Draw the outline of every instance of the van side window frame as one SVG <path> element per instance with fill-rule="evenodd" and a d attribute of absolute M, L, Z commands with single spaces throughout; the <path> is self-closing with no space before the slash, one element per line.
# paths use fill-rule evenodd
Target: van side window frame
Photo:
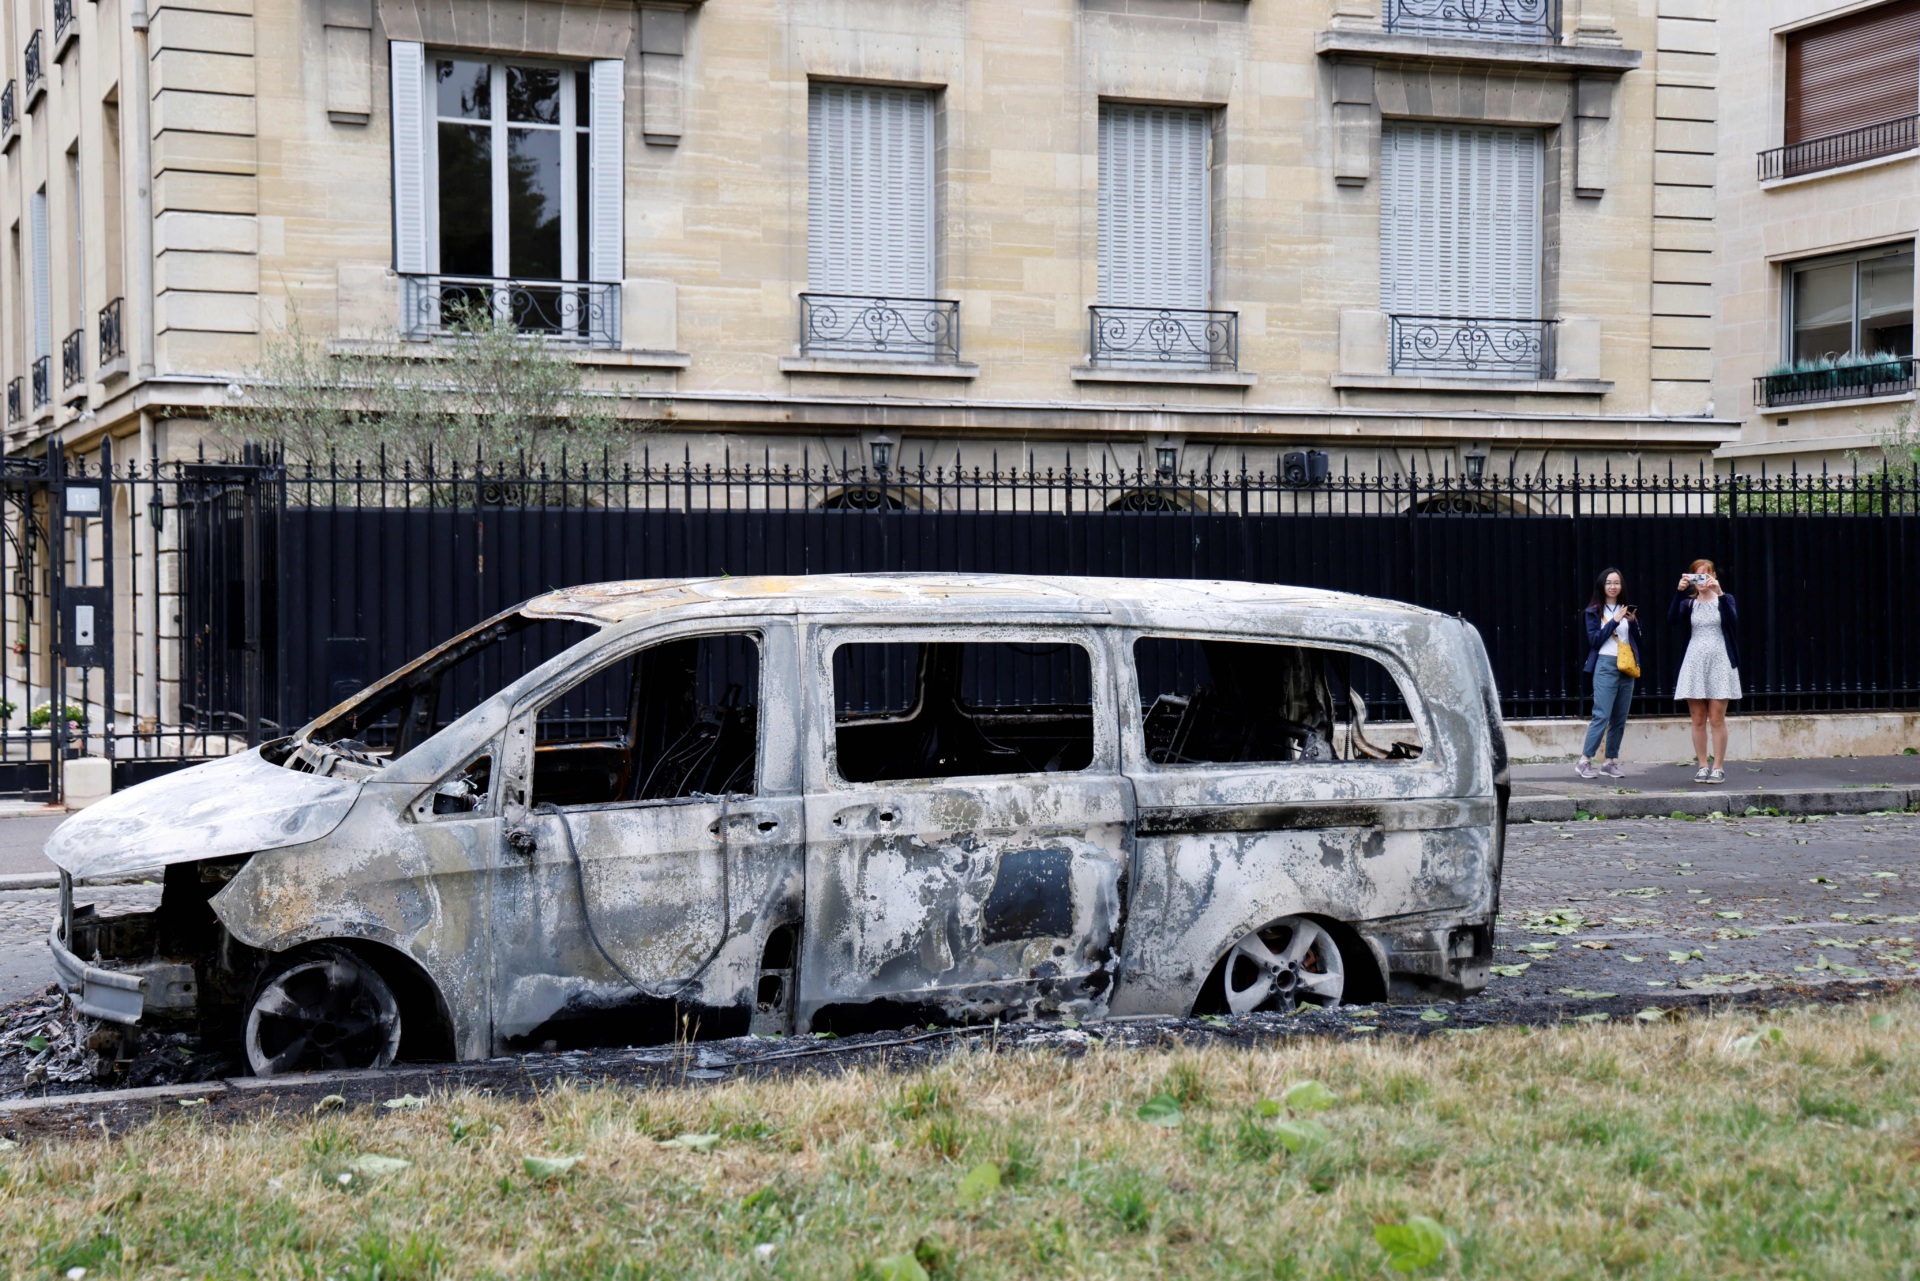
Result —
<path fill-rule="evenodd" d="M 1124 666 L 1115 676 L 1124 687 L 1122 717 L 1129 723 L 1126 731 L 1128 754 L 1141 768 L 1169 771 L 1282 768 L 1296 770 L 1319 768 L 1345 769 L 1357 766 L 1375 769 L 1390 767 L 1436 772 L 1444 768 L 1431 715 L 1409 669 L 1392 650 L 1346 641 L 1319 637 L 1148 625 L 1114 631 L 1119 660 Z M 1418 757 L 1397 759 L 1297 760 L 1162 763 L 1151 760 L 1146 733 L 1148 710 L 1140 705 L 1141 688 L 1136 645 L 1142 640 L 1191 641 L 1283 646 L 1345 654 L 1375 662 L 1394 680 L 1422 743 Z"/>

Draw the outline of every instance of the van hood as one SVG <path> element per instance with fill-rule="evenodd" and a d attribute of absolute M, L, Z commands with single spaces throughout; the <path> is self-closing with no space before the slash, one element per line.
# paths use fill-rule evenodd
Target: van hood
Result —
<path fill-rule="evenodd" d="M 245 854 L 321 839 L 341 823 L 361 789 L 361 780 L 321 777 L 265 762 L 257 748 L 148 781 L 94 804 L 58 826 L 43 850 L 57 867 L 78 879 L 136 873 L 180 863 Z"/>

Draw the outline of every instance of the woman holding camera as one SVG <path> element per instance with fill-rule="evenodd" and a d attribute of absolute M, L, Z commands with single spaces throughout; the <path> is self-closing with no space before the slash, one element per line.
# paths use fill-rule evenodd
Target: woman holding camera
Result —
<path fill-rule="evenodd" d="M 1738 611 L 1733 597 L 1722 590 L 1712 560 L 1699 559 L 1682 576 L 1668 612 L 1668 622 L 1690 627 L 1689 643 L 1675 685 L 1675 699 L 1688 702 L 1697 767 L 1695 783 L 1723 784 L 1728 740 L 1726 705 L 1742 697 L 1738 643 Z M 1709 753 L 1709 728 L 1713 740 Z"/>
<path fill-rule="evenodd" d="M 1619 570 L 1608 568 L 1597 578 L 1590 603 L 1583 612 L 1589 648 L 1584 670 L 1592 675 L 1594 709 L 1576 771 L 1583 779 L 1597 777 L 1593 758 L 1605 735 L 1605 758 L 1596 772 L 1615 779 L 1623 776 L 1618 757 L 1638 670 L 1637 655 L 1643 651 L 1641 629 L 1635 608 L 1626 603 L 1623 576 Z"/>

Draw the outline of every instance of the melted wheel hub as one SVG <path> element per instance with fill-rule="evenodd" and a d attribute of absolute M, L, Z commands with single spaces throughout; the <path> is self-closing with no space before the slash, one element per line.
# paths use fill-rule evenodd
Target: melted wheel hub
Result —
<path fill-rule="evenodd" d="M 401 1032 L 400 1008 L 390 987 L 373 968 L 344 948 L 328 947 L 308 951 L 268 976 L 259 989 L 250 1008 L 243 1041 L 252 1071 L 260 1077 L 301 1070 L 383 1067 L 391 1063 L 398 1052 Z"/>

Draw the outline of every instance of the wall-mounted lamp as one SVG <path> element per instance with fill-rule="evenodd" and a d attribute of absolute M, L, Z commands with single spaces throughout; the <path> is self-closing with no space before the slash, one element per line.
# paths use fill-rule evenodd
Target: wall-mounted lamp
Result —
<path fill-rule="evenodd" d="M 1172 446 L 1161 446 L 1156 448 L 1156 467 L 1157 475 L 1163 479 L 1170 479 L 1174 477 L 1177 467 L 1177 449 Z"/>
<path fill-rule="evenodd" d="M 152 486 L 148 508 L 148 512 L 153 528 L 157 531 L 162 531 L 164 527 L 165 510 L 160 487 L 157 483 Z"/>
<path fill-rule="evenodd" d="M 883 434 L 873 438 L 870 444 L 870 454 L 872 466 L 876 472 L 884 474 L 891 468 L 894 443 L 888 436 Z"/>
<path fill-rule="evenodd" d="M 1487 455 L 1476 446 L 1470 447 L 1465 456 L 1466 479 L 1472 484 L 1479 485 L 1483 481 L 1487 459 Z"/>

